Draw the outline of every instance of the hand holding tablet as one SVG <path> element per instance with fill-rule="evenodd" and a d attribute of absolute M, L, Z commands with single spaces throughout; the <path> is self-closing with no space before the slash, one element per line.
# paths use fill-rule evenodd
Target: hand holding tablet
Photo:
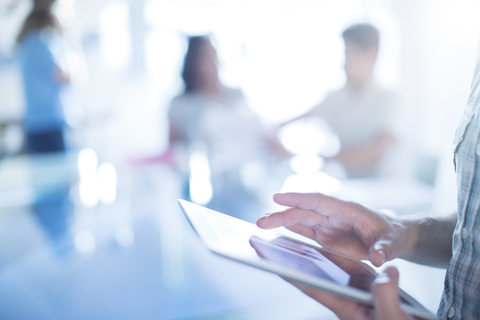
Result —
<path fill-rule="evenodd" d="M 407 241 L 404 229 L 399 222 L 355 203 L 347 202 L 321 194 L 286 193 L 274 195 L 274 201 L 289 208 L 283 211 L 265 215 L 257 220 L 257 225 L 267 229 L 281 226 L 312 239 L 325 246 L 361 259 L 368 259 L 376 266 L 380 266 L 387 261 L 395 258 L 407 249 Z M 305 293 L 329 308 L 342 319 L 412 319 L 400 307 L 400 298 L 398 294 L 398 272 L 397 268 L 389 267 L 376 280 L 368 282 L 368 287 L 372 287 L 373 299 L 376 315 L 373 310 L 357 302 L 329 294 L 298 283 L 292 283 Z"/>
<path fill-rule="evenodd" d="M 265 228 L 274 228 L 284 225 L 291 230 L 309 237 L 308 239 L 300 235 L 293 237 L 280 229 L 264 230 L 255 225 L 183 200 L 179 200 L 180 205 L 191 225 L 209 250 L 224 257 L 277 274 L 336 313 L 342 319 L 374 319 L 410 319 L 409 314 L 427 319 L 436 319 L 428 310 L 398 287 L 398 272 L 394 268 L 387 269 L 386 274 L 378 278 L 374 269 L 359 260 L 370 256 L 383 258 L 379 262 L 393 257 L 401 252 L 398 248 L 405 244 L 395 244 L 395 226 L 390 226 L 381 219 L 381 215 L 360 206 L 320 195 L 324 202 L 302 208 L 291 208 L 259 219 L 258 224 Z M 378 230 L 378 237 L 370 233 L 370 239 L 359 232 L 360 224 L 353 216 L 366 213 L 374 223 L 370 231 Z M 308 194 L 275 195 L 275 201 L 285 205 L 297 202 L 296 196 L 306 198 Z M 334 251 L 316 245 L 310 239 L 333 242 L 338 237 Z M 350 218 L 340 217 L 341 210 L 345 209 L 344 204 L 360 210 L 351 214 Z M 320 214 L 311 208 L 323 211 L 325 215 Z M 352 246 L 345 238 L 353 241 Z M 334 199 L 333 203 L 328 203 L 329 199 Z M 382 257 L 381 250 L 386 251 Z"/>

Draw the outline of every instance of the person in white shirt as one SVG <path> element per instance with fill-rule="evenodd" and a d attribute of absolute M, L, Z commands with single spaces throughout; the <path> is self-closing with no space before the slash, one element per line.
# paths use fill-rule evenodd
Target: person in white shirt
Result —
<path fill-rule="evenodd" d="M 322 102 L 300 118 L 316 116 L 324 119 L 338 136 L 341 144 L 340 153 L 326 160 L 335 160 L 343 165 L 348 177 L 352 178 L 376 176 L 380 174 L 382 163 L 395 141 L 392 124 L 397 106 L 397 99 L 395 95 L 378 84 L 374 77 L 374 69 L 379 47 L 379 31 L 370 24 L 355 24 L 344 30 L 342 34 L 345 44 L 345 61 L 344 68 L 347 80 L 344 87 L 329 94 Z"/>
<path fill-rule="evenodd" d="M 208 159 L 211 174 L 210 178 L 213 190 L 213 197 L 208 204 L 210 208 L 253 221 L 256 217 L 245 216 L 244 212 L 253 213 L 252 205 L 256 208 L 260 201 L 257 190 L 251 184 L 260 184 L 260 172 L 265 173 L 270 164 L 278 162 L 278 157 L 287 153 L 279 143 L 266 132 L 260 120 L 247 105 L 245 97 L 241 89 L 229 88 L 222 84 L 219 78 L 218 62 L 216 50 L 207 36 L 195 36 L 190 38 L 182 72 L 182 77 L 185 85 L 184 92 L 172 100 L 169 108 L 170 144 L 176 149 L 188 149 L 201 143 Z"/>

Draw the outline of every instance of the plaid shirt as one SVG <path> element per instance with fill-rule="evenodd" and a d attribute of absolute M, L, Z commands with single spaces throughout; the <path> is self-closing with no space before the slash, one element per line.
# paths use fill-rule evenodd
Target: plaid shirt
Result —
<path fill-rule="evenodd" d="M 442 319 L 480 319 L 480 183 L 480 116 L 479 112 L 480 102 L 480 63 L 477 63 L 468 103 L 455 135 L 454 146 L 454 162 L 457 175 L 458 199 L 458 209 L 456 226 L 453 236 L 452 257 L 446 273 L 444 291 L 437 315 Z"/>

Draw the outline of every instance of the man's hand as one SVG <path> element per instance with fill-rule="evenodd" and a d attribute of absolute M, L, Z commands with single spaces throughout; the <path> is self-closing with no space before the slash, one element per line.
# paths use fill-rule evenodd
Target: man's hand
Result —
<path fill-rule="evenodd" d="M 349 319 L 362 320 L 372 319 L 381 320 L 388 320 L 392 319 L 399 320 L 409 320 L 413 319 L 400 309 L 400 299 L 398 295 L 398 281 L 399 277 L 398 270 L 393 267 L 387 267 L 383 273 L 379 275 L 372 285 L 371 289 L 373 297 L 374 308 L 368 307 L 354 301 L 327 293 L 302 284 L 290 282 L 295 286 L 312 298 L 316 300 L 334 312 L 340 319 L 345 320 Z"/>
<path fill-rule="evenodd" d="M 399 220 L 366 208 L 356 203 L 342 201 L 336 198 L 317 193 L 287 193 L 283 194 L 275 194 L 273 199 L 278 204 L 290 207 L 286 210 L 265 215 L 257 220 L 257 225 L 262 228 L 267 229 L 283 226 L 292 231 L 313 239 L 326 248 L 341 252 L 360 259 L 369 259 L 377 268 L 387 261 L 398 257 L 406 248 L 408 240 L 405 230 Z"/>

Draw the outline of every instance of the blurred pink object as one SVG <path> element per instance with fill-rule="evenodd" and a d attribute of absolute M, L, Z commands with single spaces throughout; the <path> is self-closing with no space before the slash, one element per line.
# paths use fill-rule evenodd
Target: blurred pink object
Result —
<path fill-rule="evenodd" d="M 164 164 L 172 167 L 176 167 L 177 163 L 173 150 L 169 148 L 168 150 L 167 150 L 163 153 L 159 155 L 150 157 L 140 158 L 131 159 L 127 160 L 127 164 L 134 166 L 138 166 L 159 163 Z"/>

